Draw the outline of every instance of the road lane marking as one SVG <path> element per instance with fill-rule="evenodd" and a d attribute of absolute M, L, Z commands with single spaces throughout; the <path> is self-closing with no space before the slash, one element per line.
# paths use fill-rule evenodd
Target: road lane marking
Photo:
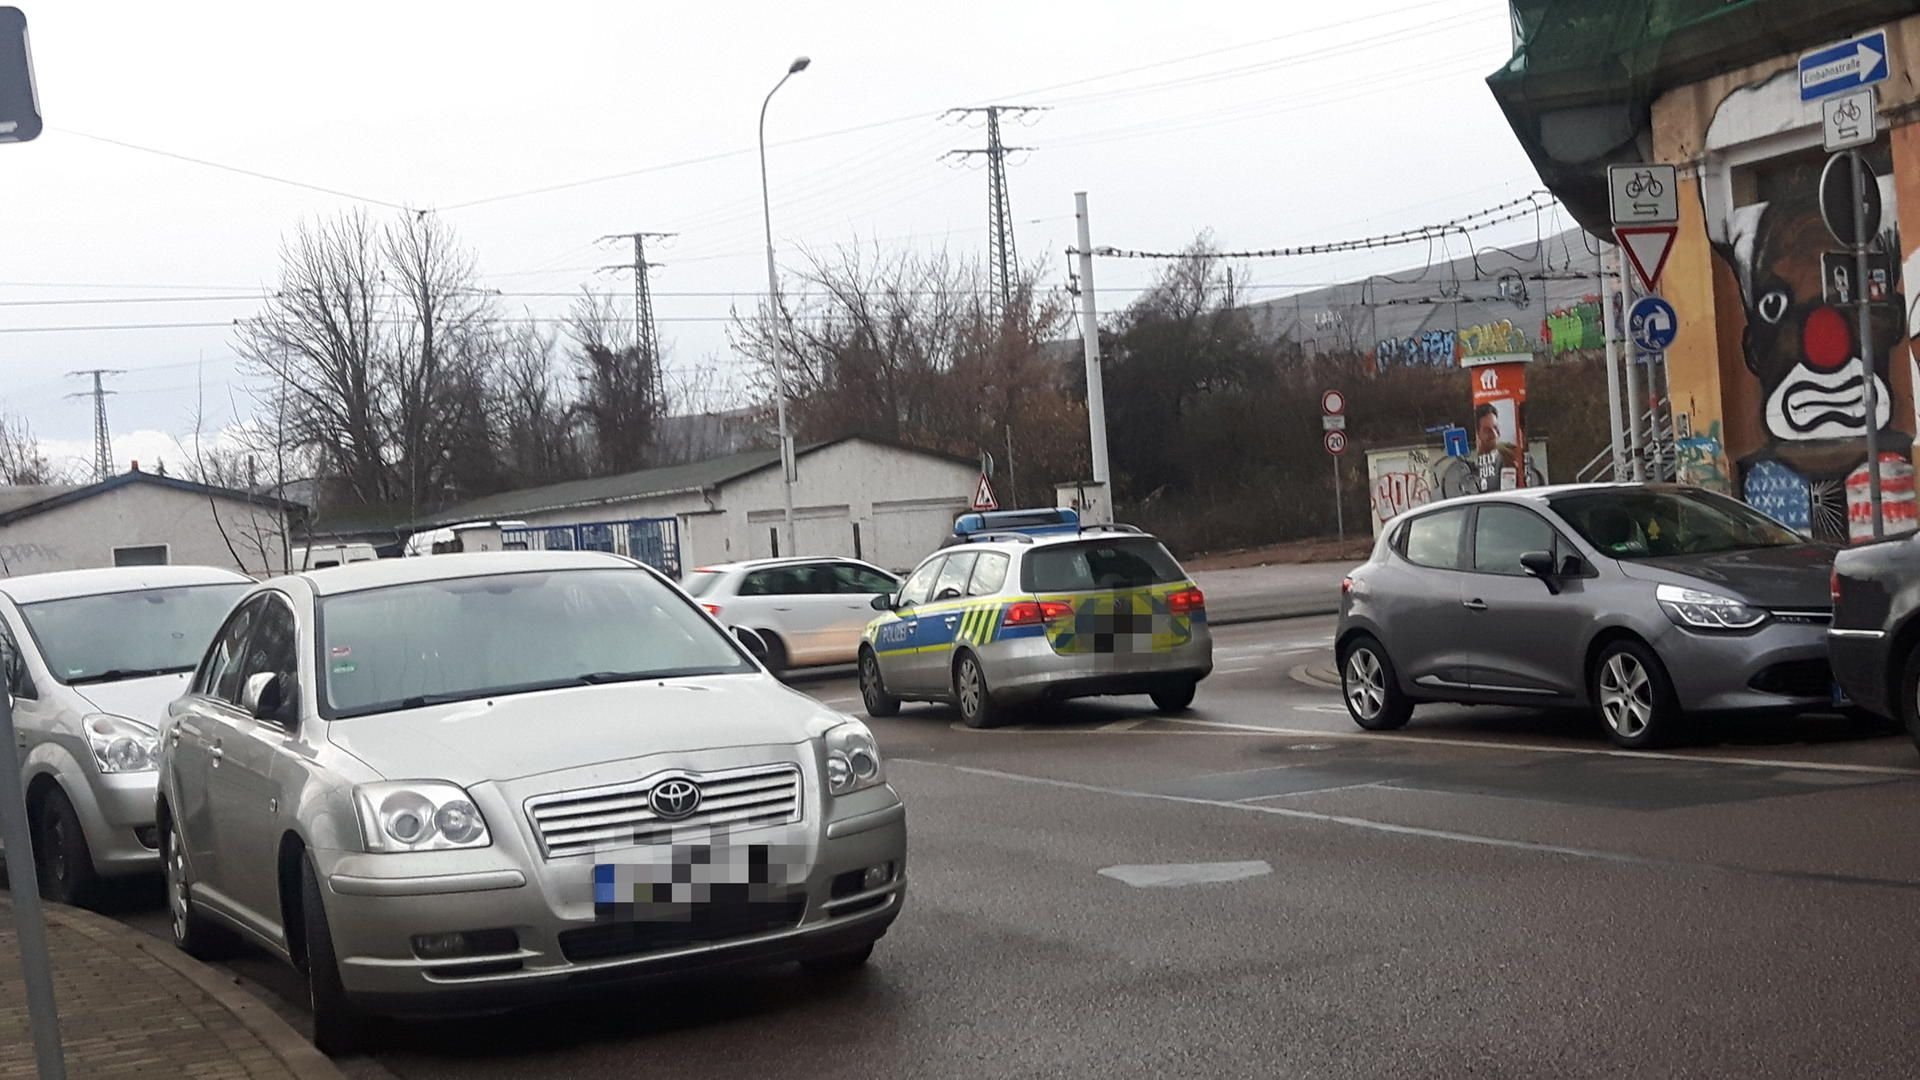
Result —
<path fill-rule="evenodd" d="M 1920 890 L 1920 881 L 1807 871 L 1779 870 L 1740 865 L 1681 860 L 1408 825 L 1351 816 L 1255 803 L 1153 793 L 914 758 L 895 758 L 894 763 L 942 768 L 965 774 L 1018 783 L 1126 798 L 1176 803 L 1267 815 L 1392 835 L 1498 849 L 1553 855 L 1589 861 L 1665 869 L 1704 870 L 1770 878 L 1782 878 L 1837 884 L 1878 886 L 1907 890 Z"/>
<path fill-rule="evenodd" d="M 830 707 L 841 708 L 863 704 L 862 699 L 855 697 L 844 698 L 822 699 L 821 703 Z"/>
<path fill-rule="evenodd" d="M 1096 873 L 1138 888 L 1161 888 L 1237 881 L 1270 874 L 1273 868 L 1264 859 L 1251 861 L 1178 864 L 1119 865 L 1099 869 Z"/>
<path fill-rule="evenodd" d="M 1378 787 L 1393 784 L 1402 777 L 1392 779 L 1371 781 L 1349 784 L 1315 788 L 1250 797 L 1236 801 L 1248 803 L 1272 799 L 1289 798 L 1306 795 L 1313 795 Z"/>
<path fill-rule="evenodd" d="M 1827 772 L 1920 778 L 1920 769 L 1843 763 L 1739 757 L 1716 755 L 1693 755 L 1612 748 L 1557 746 L 1469 739 L 1438 738 L 1394 733 L 1334 732 L 1173 717 L 1167 723 L 1196 725 L 1216 729 L 1277 735 L 1447 747 L 1545 753 L 1594 755 L 1639 760 L 1664 760 L 1681 762 Z M 1343 707 L 1333 706 L 1312 711 L 1346 712 Z"/>
<path fill-rule="evenodd" d="M 1095 730 L 1110 733 L 1131 731 L 1146 723 L 1153 718 L 1145 717 L 1120 720 L 1105 724 Z"/>

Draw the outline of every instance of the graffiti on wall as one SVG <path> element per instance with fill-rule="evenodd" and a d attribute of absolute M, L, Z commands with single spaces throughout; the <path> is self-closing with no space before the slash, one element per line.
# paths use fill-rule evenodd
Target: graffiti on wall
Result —
<path fill-rule="evenodd" d="M 1382 370 L 1397 367 L 1453 367 L 1457 357 L 1457 340 L 1453 330 L 1432 330 L 1398 339 L 1383 339 L 1377 343 L 1375 352 L 1376 370 Z"/>
<path fill-rule="evenodd" d="M 1524 352 L 1529 351 L 1530 347 L 1526 334 L 1509 320 L 1493 322 L 1466 327 L 1459 331 L 1460 352 L 1463 357 L 1481 357 Z"/>
<path fill-rule="evenodd" d="M 1549 313 L 1543 324 L 1541 334 L 1544 343 L 1555 355 L 1578 350 L 1605 348 L 1605 341 L 1599 297 L 1582 298 L 1580 303 Z"/>
<path fill-rule="evenodd" d="M 0 574 L 12 575 L 30 571 L 35 564 L 40 564 L 41 570 L 65 562 L 63 550 L 55 546 L 33 543 L 18 544 L 0 545 Z"/>
<path fill-rule="evenodd" d="M 1721 423 L 1715 420 L 1706 432 L 1692 434 L 1675 441 L 1676 481 L 1730 494 L 1731 484 L 1721 433 Z"/>
<path fill-rule="evenodd" d="M 1440 446 L 1372 450 L 1367 455 L 1373 528 L 1376 537 L 1384 524 L 1400 514 L 1437 501 L 1478 493 L 1483 490 L 1473 458 L 1450 456 Z M 1547 441 L 1533 439 L 1527 449 L 1528 485 L 1543 486 L 1547 480 Z"/>
<path fill-rule="evenodd" d="M 1863 358 L 1853 309 L 1827 303 L 1821 255 L 1838 247 L 1822 221 L 1817 193 L 1823 160 L 1817 157 L 1757 164 L 1759 200 L 1731 208 L 1715 223 L 1717 252 L 1735 274 L 1745 315 L 1744 358 L 1749 384 L 1741 396 L 1758 403 L 1758 438 L 1723 450 L 1739 467 L 1738 489 L 1750 504 L 1793 528 L 1827 540 L 1865 539 L 1871 531 L 1867 486 L 1865 387 L 1874 380 L 1878 407 L 1872 420 L 1884 455 L 1879 465 L 1885 500 L 1884 519 L 1888 533 L 1912 532 L 1916 526 L 1909 434 L 1896 428 L 1890 364 L 1893 343 L 1905 336 L 1906 313 L 1903 283 L 1895 280 L 1886 302 L 1873 305 L 1874 348 Z M 1757 130 L 1775 130 L 1784 112 L 1799 108 L 1790 82 L 1774 81 L 1734 91 L 1721 103 L 1713 122 Z M 1880 185 L 1885 211 L 1876 244 L 1882 252 L 1900 252 L 1894 184 L 1884 176 Z"/>

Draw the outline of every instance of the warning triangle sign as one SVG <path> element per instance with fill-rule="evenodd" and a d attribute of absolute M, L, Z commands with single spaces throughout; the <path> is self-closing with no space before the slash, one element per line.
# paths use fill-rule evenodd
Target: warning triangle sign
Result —
<path fill-rule="evenodd" d="M 988 477 L 984 472 L 979 478 L 971 504 L 971 509 L 978 511 L 992 511 L 998 509 L 998 505 Z"/>
<path fill-rule="evenodd" d="M 1616 236 L 1645 292 L 1654 291 L 1670 255 L 1678 232 L 1677 225 L 1659 225 L 1655 226 L 1622 226 L 1615 229 Z"/>

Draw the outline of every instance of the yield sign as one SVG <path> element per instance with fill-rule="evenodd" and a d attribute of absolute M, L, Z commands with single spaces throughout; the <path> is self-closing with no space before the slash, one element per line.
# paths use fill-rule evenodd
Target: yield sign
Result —
<path fill-rule="evenodd" d="M 971 509 L 977 511 L 991 511 L 999 509 L 988 476 L 983 472 L 980 476 L 972 500 Z"/>
<path fill-rule="evenodd" d="M 1623 226 L 1615 229 L 1616 236 L 1645 291 L 1652 292 L 1655 288 L 1671 253 L 1678 230 L 1678 225 L 1658 225 L 1654 226 Z"/>

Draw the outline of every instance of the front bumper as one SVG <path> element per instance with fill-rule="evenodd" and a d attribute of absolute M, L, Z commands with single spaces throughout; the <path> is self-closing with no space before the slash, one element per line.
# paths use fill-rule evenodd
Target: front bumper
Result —
<path fill-rule="evenodd" d="M 999 641 L 980 648 L 977 653 L 993 696 L 1010 702 L 1150 692 L 1170 679 L 1205 679 L 1213 668 L 1211 635 L 1205 623 L 1196 621 L 1187 642 L 1164 651 L 1058 654 L 1044 635 Z"/>
<path fill-rule="evenodd" d="M 80 784 L 71 784 L 63 773 L 60 778 L 82 824 L 97 873 L 107 877 L 160 872 L 155 825 L 157 771 L 146 772 L 87 775 Z"/>
<path fill-rule="evenodd" d="M 1884 716 L 1897 719 L 1895 706 L 1890 694 L 1900 673 L 1888 669 L 1890 655 L 1889 642 L 1882 631 L 1854 631 L 1848 634 L 1828 634 L 1828 650 L 1836 679 L 1857 707 Z"/>
<path fill-rule="evenodd" d="M 1832 681 L 1825 626 L 1771 623 L 1749 634 L 1701 634 L 1674 627 L 1653 643 L 1665 664 L 1683 709 L 1690 712 L 1807 711 L 1833 708 Z"/>
<path fill-rule="evenodd" d="M 581 930 L 621 936 L 622 922 L 596 917 L 591 886 L 595 862 L 620 862 L 619 851 L 544 860 L 518 830 L 500 829 L 490 849 L 405 855 L 317 852 L 326 909 L 345 988 L 366 1009 L 393 1014 L 468 1012 L 594 992 L 607 986 L 723 968 L 770 964 L 854 950 L 883 936 L 901 910 L 906 887 L 906 809 L 886 785 L 835 800 L 830 818 L 730 833 L 726 844 L 796 843 L 811 853 L 784 893 L 794 915 L 779 926 L 761 925 L 731 937 L 658 947 L 582 947 Z M 511 929 L 517 948 L 425 961 L 414 954 L 415 935 Z M 893 880 L 877 888 L 834 896 L 836 877 L 892 862 Z"/>

